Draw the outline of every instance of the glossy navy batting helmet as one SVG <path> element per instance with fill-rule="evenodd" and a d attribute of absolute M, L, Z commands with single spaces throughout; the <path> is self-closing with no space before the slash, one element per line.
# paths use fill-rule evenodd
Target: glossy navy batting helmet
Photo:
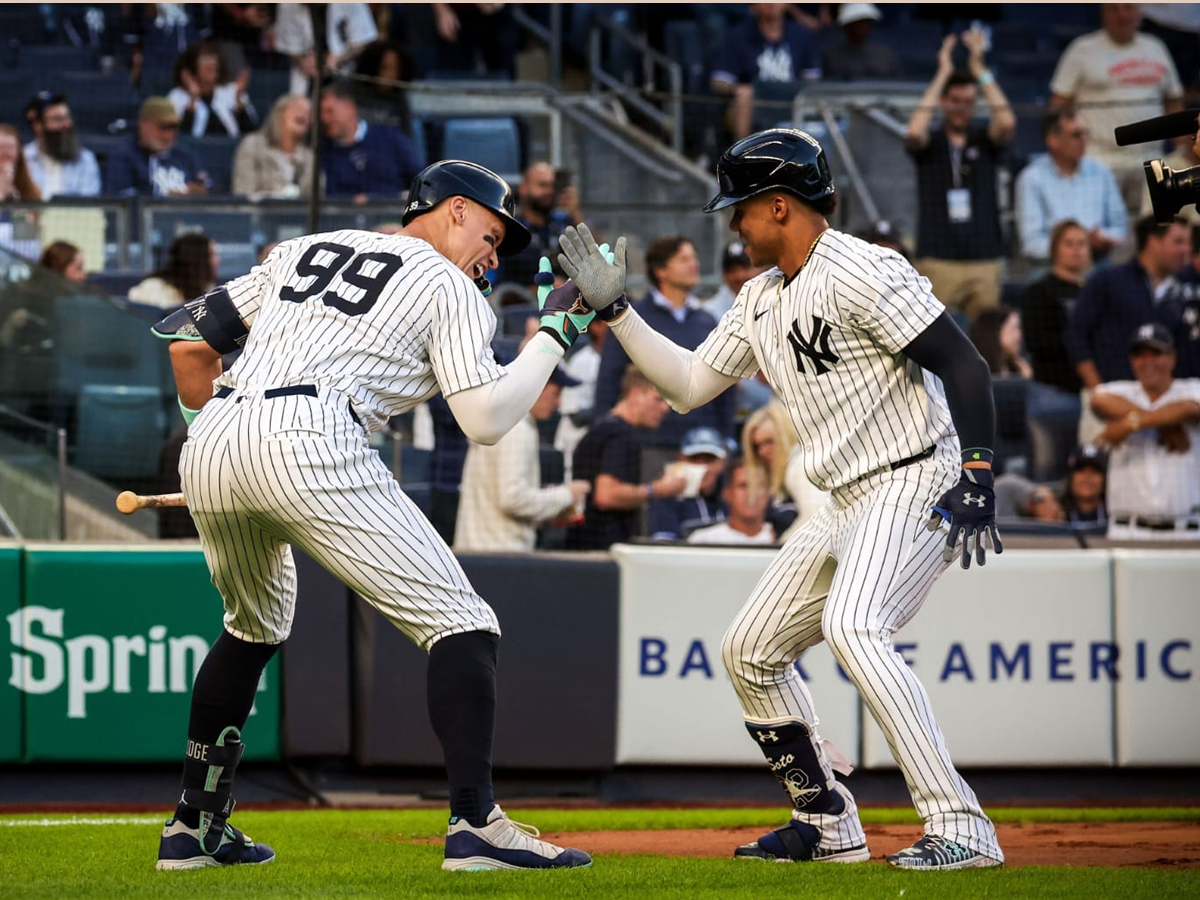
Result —
<path fill-rule="evenodd" d="M 810 203 L 815 203 L 835 195 L 832 178 L 823 150 L 817 141 L 806 133 L 795 129 L 773 128 L 756 133 L 735 143 L 724 152 L 718 163 L 717 172 L 720 191 L 704 208 L 705 213 L 722 209 L 760 193 L 772 190 L 784 190 Z"/>
<path fill-rule="evenodd" d="M 531 240 L 530 232 L 515 216 L 515 200 L 512 190 L 506 181 L 485 167 L 463 160 L 443 160 L 427 167 L 416 175 L 411 185 L 406 208 L 402 218 L 403 225 L 432 209 L 443 200 L 455 196 L 465 196 L 492 211 L 506 223 L 505 236 L 497 250 L 499 256 L 509 256 L 526 249 Z"/>

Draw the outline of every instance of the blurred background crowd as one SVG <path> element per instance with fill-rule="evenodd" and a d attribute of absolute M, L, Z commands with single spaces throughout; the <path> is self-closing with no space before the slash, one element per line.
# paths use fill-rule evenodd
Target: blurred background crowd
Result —
<path fill-rule="evenodd" d="M 1116 147 L 1113 126 L 1191 106 L 1200 87 L 1200 4 L 371 4 L 58 4 L 0 5 L 0 535 L 72 537 L 64 509 L 115 488 L 171 491 L 184 430 L 164 349 L 147 326 L 208 287 L 248 270 L 280 239 L 340 227 L 396 230 L 412 175 L 439 157 L 476 160 L 509 178 L 534 242 L 491 274 L 498 358 L 512 358 L 530 329 L 536 268 L 567 225 L 585 222 L 602 236 L 629 235 L 631 286 L 643 318 L 681 345 L 696 348 L 758 272 L 721 217 L 702 217 L 718 155 L 734 138 L 780 123 L 809 130 L 828 153 L 841 200 L 833 225 L 910 258 L 976 345 L 994 372 L 1000 511 L 1008 528 L 1147 540 L 1200 538 L 1200 218 L 1192 205 L 1166 224 L 1152 217 L 1141 163 L 1160 156 L 1177 170 L 1200 164 L 1189 135 L 1168 146 Z M 767 544 L 780 542 L 824 500 L 797 465 L 796 436 L 768 386 L 752 379 L 685 417 L 672 412 L 597 321 L 556 373 L 526 422 L 493 448 L 468 444 L 440 397 L 397 419 L 372 440 L 448 542 L 458 550 L 604 549 L 621 540 Z M 186 511 L 164 511 L 152 530 L 164 538 L 193 534 Z"/>

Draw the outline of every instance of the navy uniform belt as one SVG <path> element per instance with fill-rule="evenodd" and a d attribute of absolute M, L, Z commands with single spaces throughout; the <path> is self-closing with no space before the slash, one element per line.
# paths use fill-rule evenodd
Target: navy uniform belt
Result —
<path fill-rule="evenodd" d="M 316 398 L 318 394 L 317 386 L 308 384 L 300 384 L 267 389 L 263 392 L 264 399 L 273 399 L 286 396 L 308 396 Z M 214 394 L 214 398 L 223 399 L 234 393 L 234 389 L 224 385 Z M 350 415 L 356 423 L 361 426 L 362 422 L 351 405 L 349 407 Z"/>
<path fill-rule="evenodd" d="M 936 445 L 932 445 L 923 451 L 917 454 L 913 455 L 892 463 L 888 467 L 890 471 L 895 471 L 916 462 L 932 457 L 936 450 Z"/>

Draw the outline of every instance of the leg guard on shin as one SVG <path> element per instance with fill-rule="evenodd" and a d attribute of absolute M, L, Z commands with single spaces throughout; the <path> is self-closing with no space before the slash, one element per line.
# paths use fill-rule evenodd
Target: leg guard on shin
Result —
<path fill-rule="evenodd" d="M 230 726 L 223 729 L 213 745 L 189 740 L 187 751 L 189 759 L 208 765 L 208 769 L 203 789 L 185 787 L 180 800 L 180 808 L 199 811 L 199 844 L 207 855 L 215 854 L 220 847 L 226 825 L 235 805 L 232 796 L 233 777 L 244 751 L 238 728 Z"/>
<path fill-rule="evenodd" d="M 838 814 L 845 808 L 845 801 L 835 789 L 835 779 L 807 723 L 798 719 L 771 722 L 746 721 L 747 730 L 762 750 L 772 772 L 788 794 L 794 808 L 800 812 Z"/>

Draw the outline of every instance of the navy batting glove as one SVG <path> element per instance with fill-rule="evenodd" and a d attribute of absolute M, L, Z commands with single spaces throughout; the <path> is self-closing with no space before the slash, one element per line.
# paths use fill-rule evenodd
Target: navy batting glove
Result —
<path fill-rule="evenodd" d="M 990 469 L 978 468 L 964 468 L 959 482 L 943 494 L 933 506 L 927 529 L 937 531 L 944 522 L 949 524 L 950 531 L 943 553 L 943 561 L 951 561 L 960 537 L 964 543 L 961 564 L 964 569 L 970 568 L 972 550 L 980 566 L 986 565 L 984 539 L 985 535 L 996 553 L 1001 553 L 1003 548 L 995 523 L 994 477 Z"/>

